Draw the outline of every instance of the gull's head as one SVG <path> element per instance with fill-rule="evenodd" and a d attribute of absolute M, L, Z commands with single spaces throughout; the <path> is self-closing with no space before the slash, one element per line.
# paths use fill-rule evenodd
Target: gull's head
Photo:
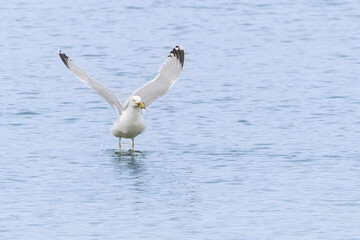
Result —
<path fill-rule="evenodd" d="M 141 102 L 141 97 L 139 96 L 133 96 L 132 98 L 131 96 L 130 103 L 133 107 L 134 107 L 142 109 L 145 109 L 146 108 L 146 104 L 145 106 L 144 102 Z"/>

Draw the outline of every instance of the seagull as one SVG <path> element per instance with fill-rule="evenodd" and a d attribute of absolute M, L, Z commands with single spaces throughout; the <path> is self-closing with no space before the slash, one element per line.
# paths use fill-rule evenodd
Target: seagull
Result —
<path fill-rule="evenodd" d="M 177 46 L 171 50 L 171 51 L 164 63 L 163 63 L 154 79 L 150 81 L 138 89 L 131 95 L 127 101 L 122 104 L 113 92 L 98 82 L 73 62 L 66 54 L 59 50 L 58 53 L 62 61 L 69 70 L 81 81 L 93 91 L 104 99 L 116 110 L 118 117 L 117 121 L 113 125 L 112 130 L 112 134 L 119 139 L 119 148 L 121 154 L 121 138 L 132 138 L 132 152 L 134 152 L 134 141 L 135 137 L 144 132 L 145 128 L 142 115 L 142 110 L 149 106 L 154 101 L 164 95 L 173 85 L 177 80 L 182 70 L 184 63 L 184 51 L 182 47 Z"/>

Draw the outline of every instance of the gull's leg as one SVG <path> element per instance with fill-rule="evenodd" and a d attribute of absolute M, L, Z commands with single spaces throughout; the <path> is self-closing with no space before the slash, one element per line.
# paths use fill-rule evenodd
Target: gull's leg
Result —
<path fill-rule="evenodd" d="M 134 138 L 132 138 L 132 151 L 134 154 Z"/>
<path fill-rule="evenodd" d="M 122 152 L 121 149 L 121 136 L 119 139 L 119 146 L 120 154 Z"/>

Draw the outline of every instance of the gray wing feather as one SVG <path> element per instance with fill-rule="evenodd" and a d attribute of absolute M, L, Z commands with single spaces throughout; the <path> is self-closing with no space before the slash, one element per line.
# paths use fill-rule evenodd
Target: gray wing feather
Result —
<path fill-rule="evenodd" d="M 150 105 L 151 103 L 165 94 L 172 86 L 177 80 L 182 70 L 184 63 L 184 50 L 177 46 L 169 53 L 168 57 L 161 67 L 160 67 L 159 71 L 157 75 L 154 79 L 135 91 L 131 96 L 140 96 L 142 100 L 146 106 Z"/>
<path fill-rule="evenodd" d="M 88 75 L 82 69 L 72 62 L 70 58 L 64 53 L 59 50 L 58 54 L 65 65 L 74 75 L 92 90 L 97 94 L 105 99 L 106 101 L 110 103 L 112 107 L 116 109 L 119 114 L 121 114 L 123 110 L 123 108 L 121 104 L 115 94 L 107 88 L 99 83 L 94 79 Z"/>

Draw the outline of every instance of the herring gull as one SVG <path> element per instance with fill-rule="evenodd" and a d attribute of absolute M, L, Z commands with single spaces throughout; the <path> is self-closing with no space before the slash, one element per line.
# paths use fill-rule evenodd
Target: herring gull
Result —
<path fill-rule="evenodd" d="M 144 85 L 133 93 L 125 103 L 121 104 L 120 102 L 114 93 L 91 77 L 77 65 L 73 63 L 67 55 L 59 50 L 58 54 L 65 65 L 75 76 L 97 94 L 104 98 L 118 113 L 118 120 L 113 124 L 112 133 L 114 136 L 119 138 L 119 148 L 121 154 L 121 138 L 132 138 L 132 150 L 134 153 L 134 138 L 145 131 L 145 127 L 142 116 L 142 109 L 144 109 L 157 99 L 164 95 L 173 85 L 177 81 L 184 64 L 184 50 L 177 45 L 170 53 L 165 61 L 160 68 L 155 78 Z"/>

